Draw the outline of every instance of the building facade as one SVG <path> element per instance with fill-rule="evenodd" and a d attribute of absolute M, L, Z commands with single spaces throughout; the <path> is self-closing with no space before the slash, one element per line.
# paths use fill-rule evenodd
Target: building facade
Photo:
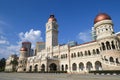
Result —
<path fill-rule="evenodd" d="M 5 71 L 10 71 L 8 72 L 17 71 L 17 66 L 18 62 L 17 64 L 18 59 L 17 55 L 13 54 L 15 55 L 11 55 L 6 61 Z"/>
<path fill-rule="evenodd" d="M 36 47 L 35 55 L 30 57 L 27 57 L 27 49 L 24 47 L 22 47 L 20 51 L 19 64 L 23 65 L 22 62 L 23 60 L 24 66 L 23 68 L 22 66 L 20 70 L 18 66 L 18 72 L 29 71 L 66 71 L 69 73 L 85 73 L 91 70 L 120 70 L 120 34 L 118 33 L 114 33 L 113 26 L 114 28 L 113 23 L 111 18 L 108 14 L 102 13 L 101 13 L 97 15 L 94 20 L 94 27 L 92 27 L 92 33 L 93 41 L 87 42 L 88 43 L 79 44 L 72 42 L 70 44 L 60 45 L 58 43 L 58 24 L 56 19 L 54 15 L 50 15 L 50 16 L 47 23 L 46 24 L 46 37 L 45 42 L 41 42 L 39 43 L 40 45 Z"/>

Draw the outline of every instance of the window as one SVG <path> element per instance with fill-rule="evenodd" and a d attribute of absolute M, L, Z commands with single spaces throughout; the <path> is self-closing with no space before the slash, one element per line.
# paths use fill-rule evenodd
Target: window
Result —
<path fill-rule="evenodd" d="M 74 53 L 74 57 L 76 57 L 76 53 Z"/>
<path fill-rule="evenodd" d="M 110 50 L 111 49 L 110 44 L 107 40 L 106 45 L 107 49 Z"/>
<path fill-rule="evenodd" d="M 96 53 L 94 48 L 93 51 L 93 55 L 97 54 Z"/>
<path fill-rule="evenodd" d="M 71 58 L 73 58 L 73 52 L 71 55 Z"/>
<path fill-rule="evenodd" d="M 104 50 L 106 50 L 105 47 L 104 43 L 101 43 L 103 51 Z"/>
<path fill-rule="evenodd" d="M 87 51 L 85 51 L 85 56 L 87 56 Z"/>
<path fill-rule="evenodd" d="M 73 63 L 72 66 L 72 70 L 75 71 L 77 70 L 77 66 L 76 63 Z"/>
<path fill-rule="evenodd" d="M 90 50 L 88 50 L 88 55 L 91 55 Z"/>
<path fill-rule="evenodd" d="M 110 62 L 114 62 L 114 61 L 113 57 L 111 57 L 109 58 Z"/>
<path fill-rule="evenodd" d="M 77 55 L 79 58 L 80 55 L 78 51 Z"/>
<path fill-rule="evenodd" d="M 115 46 L 113 41 L 111 42 L 112 44 L 112 49 L 115 49 Z"/>
<path fill-rule="evenodd" d="M 101 53 L 99 51 L 99 49 L 96 49 L 97 54 Z"/>

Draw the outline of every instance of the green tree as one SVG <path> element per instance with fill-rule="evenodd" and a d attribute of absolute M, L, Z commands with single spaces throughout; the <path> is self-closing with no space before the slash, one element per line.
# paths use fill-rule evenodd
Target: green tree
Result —
<path fill-rule="evenodd" d="M 7 59 L 3 58 L 0 60 L 0 71 L 4 71 L 5 70 L 5 66 L 6 60 Z"/>

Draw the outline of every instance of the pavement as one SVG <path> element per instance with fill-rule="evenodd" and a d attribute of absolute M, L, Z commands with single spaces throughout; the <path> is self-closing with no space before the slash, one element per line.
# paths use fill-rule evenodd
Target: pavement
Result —
<path fill-rule="evenodd" d="M 120 80 L 120 75 L 101 75 L 87 74 L 74 74 L 60 73 L 0 73 L 0 80 Z"/>

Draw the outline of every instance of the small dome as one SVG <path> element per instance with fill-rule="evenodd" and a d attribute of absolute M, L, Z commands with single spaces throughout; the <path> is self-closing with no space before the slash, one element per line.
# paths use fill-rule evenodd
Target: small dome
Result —
<path fill-rule="evenodd" d="M 19 50 L 22 51 L 27 51 L 27 48 L 23 47 Z"/>
<path fill-rule="evenodd" d="M 97 15 L 94 20 L 94 24 L 100 21 L 105 20 L 111 20 L 111 18 L 108 14 L 104 13 L 101 13 Z"/>
<path fill-rule="evenodd" d="M 50 15 L 49 20 L 48 18 L 48 22 L 57 21 L 55 17 L 54 19 L 54 15 Z"/>

